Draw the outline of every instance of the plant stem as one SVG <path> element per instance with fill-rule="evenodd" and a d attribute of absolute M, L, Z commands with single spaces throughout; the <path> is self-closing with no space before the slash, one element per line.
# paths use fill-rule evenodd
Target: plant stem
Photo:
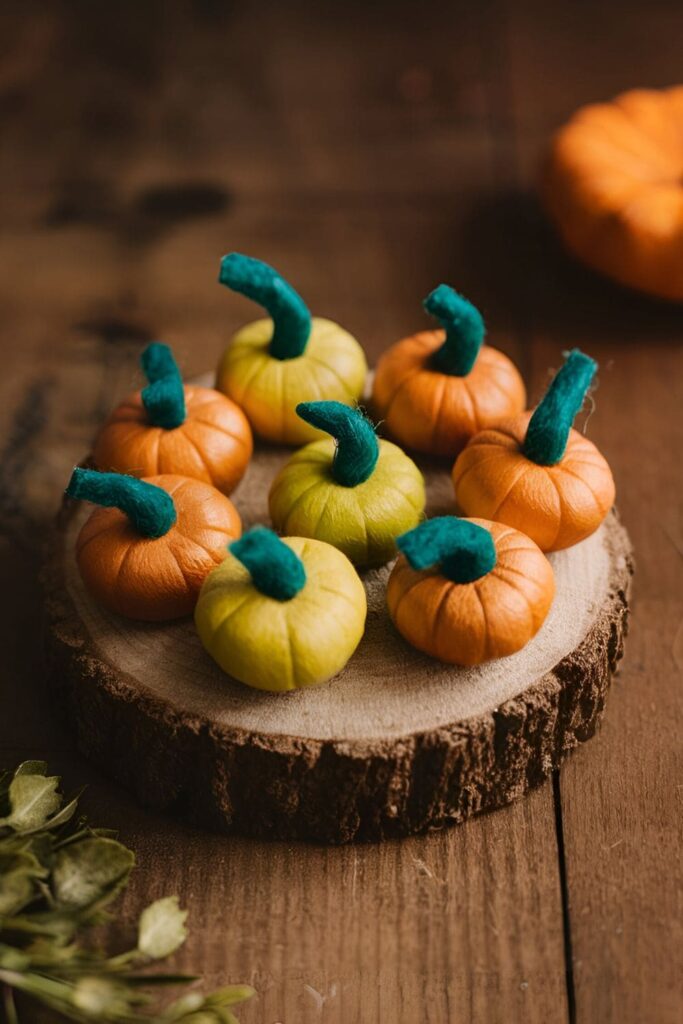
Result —
<path fill-rule="evenodd" d="M 146 537 L 157 538 L 167 534 L 177 519 L 173 498 L 160 487 L 135 478 L 115 473 L 103 473 L 78 467 L 74 470 L 66 492 L 70 497 L 89 501 L 102 506 L 118 508 L 128 516 L 137 532 Z"/>
<path fill-rule="evenodd" d="M 336 482 L 346 487 L 354 487 L 366 481 L 374 471 L 379 455 L 379 444 L 372 424 L 359 409 L 347 406 L 340 402 L 331 400 L 302 403 L 297 405 L 296 412 L 306 422 L 328 433 L 338 442 L 332 465 L 332 473 Z"/>
<path fill-rule="evenodd" d="M 483 319 L 475 306 L 449 286 L 442 283 L 430 293 L 423 303 L 426 310 L 439 321 L 446 332 L 446 338 L 442 345 L 432 356 L 432 365 L 442 373 L 453 376 L 466 376 L 472 370 L 483 342 L 485 331 Z"/>
<path fill-rule="evenodd" d="M 19 1024 L 19 1019 L 14 998 L 14 993 L 9 984 L 3 983 L 2 989 L 3 995 L 3 1006 L 5 1018 L 5 1024 Z"/>
<path fill-rule="evenodd" d="M 454 582 L 463 584 L 475 581 L 488 573 L 495 567 L 497 559 L 495 544 L 489 531 L 475 523 L 452 516 L 442 516 L 428 520 L 398 538 L 396 543 L 413 569 L 420 571 L 439 565 L 442 575 Z"/>
<path fill-rule="evenodd" d="M 556 375 L 541 402 L 531 417 L 522 449 L 524 455 L 533 462 L 542 465 L 555 465 L 563 458 L 574 419 L 580 409 L 597 369 L 597 363 L 576 348 L 568 354 L 565 364 Z"/>
<path fill-rule="evenodd" d="M 265 595 L 281 601 L 291 600 L 306 584 L 306 573 L 302 560 L 271 530 L 264 527 L 256 526 L 243 535 L 240 539 L 230 544 L 229 549 L 232 555 L 240 561 L 250 573 L 254 586 Z"/>
<path fill-rule="evenodd" d="M 181 425 L 185 420 L 186 416 L 184 387 L 178 366 L 169 346 L 158 342 L 153 342 L 144 349 L 141 358 L 141 364 L 149 383 L 142 391 L 142 401 L 152 425 L 173 429 Z"/>

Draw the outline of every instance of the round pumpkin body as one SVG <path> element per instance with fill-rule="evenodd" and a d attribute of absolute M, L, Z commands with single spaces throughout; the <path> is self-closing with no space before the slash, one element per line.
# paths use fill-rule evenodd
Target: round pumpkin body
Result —
<path fill-rule="evenodd" d="M 683 301 L 683 85 L 665 90 L 634 90 L 618 96 L 613 102 L 582 107 L 555 136 L 543 175 L 542 188 L 545 205 L 567 247 L 582 261 L 624 285 L 670 300 Z"/>
<path fill-rule="evenodd" d="M 464 514 L 499 521 L 524 532 L 545 552 L 569 547 L 591 535 L 604 519 L 614 502 L 615 486 L 609 465 L 593 443 L 573 428 L 569 432 L 565 453 L 555 465 L 540 465 L 525 456 L 522 449 L 532 414 L 528 412 L 502 422 L 494 429 L 484 431 L 474 437 L 457 459 L 453 469 L 453 478 L 457 502 Z"/>
<path fill-rule="evenodd" d="M 467 666 L 510 655 L 524 647 L 537 632 L 548 614 L 555 592 L 554 573 L 546 557 L 529 537 L 507 526 L 481 519 L 469 520 L 490 532 L 495 545 L 496 563 L 490 572 L 471 582 L 457 583 L 442 575 L 438 567 L 418 571 L 412 568 L 404 555 L 400 555 L 388 581 L 387 604 L 390 615 L 397 629 L 412 646 L 442 661 Z"/>
<path fill-rule="evenodd" d="M 381 418 L 392 437 L 404 446 L 420 452 L 455 457 L 473 435 L 502 418 L 523 411 L 526 399 L 524 384 L 516 368 L 509 358 L 494 348 L 483 344 L 470 372 L 463 376 L 445 374 L 432 365 L 432 359 L 443 344 L 446 334 L 442 330 L 420 332 L 395 344 L 380 358 L 374 378 L 372 399 L 375 413 Z"/>
<path fill-rule="evenodd" d="M 125 617 L 153 621 L 162 621 L 191 614 L 205 577 L 226 555 L 226 545 L 241 535 L 240 518 L 232 502 L 224 495 L 208 484 L 179 475 L 165 474 L 148 478 L 145 482 L 163 489 L 173 498 L 177 520 L 163 536 L 152 538 L 143 536 L 135 530 L 128 517 L 117 508 L 97 507 L 79 532 L 76 545 L 77 564 L 85 584 L 96 600 L 112 611 Z"/>
<path fill-rule="evenodd" d="M 348 332 L 332 321 L 316 317 L 311 320 L 311 330 L 305 349 L 301 355 L 283 359 L 274 357 L 270 351 L 273 329 L 273 321 L 267 318 L 247 324 L 233 337 L 218 368 L 216 387 L 235 401 L 243 408 L 255 432 L 268 441 L 293 445 L 303 444 L 322 436 L 320 432 L 299 418 L 294 410 L 299 402 L 313 400 L 336 400 L 352 406 L 362 395 L 367 373 L 367 364 L 362 348 Z"/>
<path fill-rule="evenodd" d="M 337 483 L 331 471 L 336 445 L 330 438 L 313 442 L 296 452 L 274 480 L 269 495 L 270 516 L 276 529 L 288 534 L 315 538 L 338 547 L 355 565 L 374 566 L 383 564 L 396 555 L 395 537 L 415 526 L 424 515 L 425 489 L 422 475 L 413 461 L 398 446 L 383 440 L 379 441 L 379 456 L 372 474 L 363 482 L 351 487 Z"/>
<path fill-rule="evenodd" d="M 257 590 L 248 571 L 236 558 L 229 556 L 205 579 L 195 611 L 195 624 L 204 647 L 224 671 L 237 680 L 257 689 L 281 692 L 318 685 L 340 672 L 357 646 L 363 634 L 367 609 L 365 590 L 353 566 L 341 552 L 327 544 L 311 539 L 288 537 L 281 539 L 303 563 L 306 579 L 304 587 L 289 600 L 278 600 Z"/>
<path fill-rule="evenodd" d="M 94 443 L 93 460 L 100 470 L 117 472 L 144 478 L 161 474 L 174 474 L 193 478 L 210 484 L 226 495 L 237 486 L 245 471 L 253 451 L 252 433 L 247 419 L 242 410 L 226 396 L 211 388 L 184 385 L 185 419 L 179 426 L 169 429 L 151 423 L 140 392 L 134 393 L 115 409 L 100 431 Z"/>

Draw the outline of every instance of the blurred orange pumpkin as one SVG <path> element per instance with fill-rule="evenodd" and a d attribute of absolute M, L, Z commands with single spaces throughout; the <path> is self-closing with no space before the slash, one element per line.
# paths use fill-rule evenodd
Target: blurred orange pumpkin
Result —
<path fill-rule="evenodd" d="M 683 301 L 683 85 L 660 91 L 639 89 L 626 92 L 609 103 L 592 104 L 579 110 L 555 135 L 541 184 L 544 202 L 567 247 L 585 263 L 621 283 L 670 300 Z"/>

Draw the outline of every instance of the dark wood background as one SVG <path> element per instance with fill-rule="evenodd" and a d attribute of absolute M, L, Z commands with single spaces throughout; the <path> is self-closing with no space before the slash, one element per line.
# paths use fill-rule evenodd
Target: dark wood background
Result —
<path fill-rule="evenodd" d="M 550 132 L 578 105 L 639 84 L 666 86 L 682 75 L 683 8 L 677 2 L 571 2 L 276 3 L 150 0 L 3 2 L 0 10 L 0 345 L 0 595 L 0 762 L 45 756 L 72 788 L 87 782 L 85 805 L 99 823 L 118 826 L 140 862 L 124 907 L 130 918 L 151 898 L 176 891 L 191 910 L 192 935 L 177 965 L 204 971 L 210 984 L 249 980 L 260 994 L 241 1014 L 244 1024 L 387 1024 L 392 1021 L 663 1024 L 680 1020 L 682 923 L 677 824 L 680 793 L 681 559 L 681 311 L 617 289 L 564 256 L 536 204 L 535 171 Z M 447 832 L 387 845 L 330 849 L 214 838 L 141 809 L 76 755 L 46 702 L 40 654 L 39 550 L 72 464 L 82 455 L 105 411 L 135 382 L 139 349 L 151 337 L 173 343 L 188 374 L 213 366 L 228 335 L 252 310 L 215 284 L 218 257 L 228 249 L 246 250 L 278 265 L 315 308 L 347 325 L 375 358 L 385 346 L 425 322 L 419 301 L 440 279 L 451 282 L 482 306 L 493 342 L 517 358 L 535 400 L 564 349 L 578 344 L 601 361 L 600 386 L 589 432 L 615 468 L 621 512 L 635 542 L 638 566 L 631 636 L 600 734 L 571 758 L 553 780 L 525 801 Z"/>

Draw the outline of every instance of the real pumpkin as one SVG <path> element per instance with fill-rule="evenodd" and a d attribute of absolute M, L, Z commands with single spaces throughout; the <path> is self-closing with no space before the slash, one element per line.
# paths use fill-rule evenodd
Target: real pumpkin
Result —
<path fill-rule="evenodd" d="M 545 552 L 566 548 L 584 539 L 596 530 L 613 505 L 615 494 L 614 481 L 608 464 L 594 444 L 572 427 L 597 368 L 597 364 L 577 349 L 569 354 L 536 410 L 506 420 L 474 437 L 455 462 L 453 474 L 457 503 L 465 514 L 499 521 L 527 533 Z"/>
<path fill-rule="evenodd" d="M 343 669 L 362 637 L 367 610 L 365 590 L 351 563 L 341 551 L 321 541 L 296 537 L 280 538 L 265 527 L 255 527 L 230 546 L 230 556 L 205 579 L 195 611 L 196 627 L 204 647 L 226 673 L 245 684 L 258 689 L 280 692 L 319 685 Z"/>
<path fill-rule="evenodd" d="M 184 384 L 169 346 L 154 341 L 143 351 L 141 362 L 149 383 L 144 389 L 131 395 L 115 409 L 100 431 L 94 443 L 93 460 L 99 469 L 144 477 L 170 473 L 202 480 L 228 495 L 235 488 L 246 470 L 253 448 L 251 429 L 244 413 L 233 401 L 214 389 Z"/>
<path fill-rule="evenodd" d="M 372 395 L 374 411 L 384 422 L 388 433 L 403 446 L 420 452 L 455 457 L 474 434 L 502 418 L 524 410 L 526 397 L 523 381 L 511 360 L 496 349 L 483 344 L 485 329 L 481 315 L 473 305 L 447 285 L 441 283 L 424 301 L 425 309 L 443 325 L 441 330 L 423 331 L 399 341 L 380 358 L 374 378 Z"/>
<path fill-rule="evenodd" d="M 75 468 L 66 492 L 70 497 L 92 502 L 103 507 L 95 509 L 82 527 L 76 542 L 76 560 L 85 585 L 98 602 L 118 614 L 135 619 L 159 621 L 181 617 L 192 612 L 201 586 L 206 576 L 225 556 L 226 543 L 240 536 L 241 525 L 238 513 L 230 500 L 208 484 L 179 475 L 163 474 L 143 480 L 118 474 Z"/>
<path fill-rule="evenodd" d="M 666 299 L 683 301 L 683 85 L 663 90 L 634 89 L 619 96 L 611 102 L 583 106 L 555 136 L 543 173 L 542 190 L 545 205 L 567 247 L 583 262 L 621 283 Z"/>
<path fill-rule="evenodd" d="M 535 543 L 525 535 L 507 526 L 481 519 L 459 519 L 455 517 L 438 517 L 427 521 L 396 540 L 401 553 L 388 581 L 387 602 L 390 615 L 397 629 L 412 646 L 440 660 L 466 666 L 510 655 L 523 648 L 539 630 L 551 606 L 556 591 L 552 566 Z"/>
<path fill-rule="evenodd" d="M 269 496 L 270 515 L 276 529 L 287 534 L 315 538 L 336 546 L 356 565 L 370 566 L 382 564 L 396 555 L 395 537 L 418 523 L 422 517 L 425 503 L 424 480 L 415 463 L 396 445 L 377 438 L 375 431 L 360 409 L 353 409 L 334 401 L 303 403 L 297 406 L 297 413 L 305 421 L 331 435 L 328 439 L 313 442 L 295 453 L 273 481 Z"/>
<path fill-rule="evenodd" d="M 368 366 L 359 343 L 347 332 L 331 320 L 311 316 L 301 297 L 272 267 L 258 260 L 236 253 L 223 257 L 218 281 L 233 290 L 241 293 L 265 307 L 271 317 L 245 325 L 233 338 L 220 363 L 217 374 L 217 388 L 232 398 L 244 409 L 255 432 L 266 440 L 287 444 L 303 444 L 321 436 L 312 426 L 297 416 L 295 410 L 298 403 L 309 400 L 334 399 L 351 406 L 362 395 Z"/>

